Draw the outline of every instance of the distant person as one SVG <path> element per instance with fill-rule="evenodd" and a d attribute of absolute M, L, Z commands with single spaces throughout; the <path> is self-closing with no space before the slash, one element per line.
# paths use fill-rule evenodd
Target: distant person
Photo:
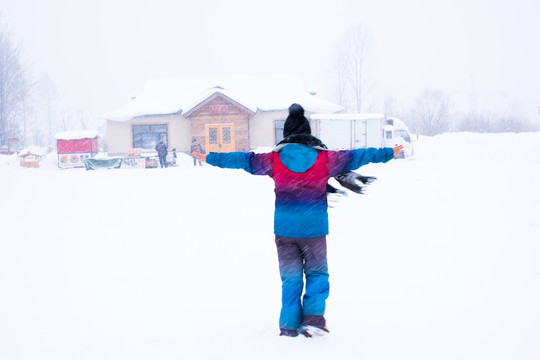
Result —
<path fill-rule="evenodd" d="M 192 155 L 195 153 L 202 153 L 202 148 L 201 144 L 196 140 L 198 139 L 193 138 L 190 150 L 190 153 L 193 157 L 193 163 L 195 167 L 198 161 L 199 166 L 203 165 L 201 163 L 201 162 L 198 158 Z"/>
<path fill-rule="evenodd" d="M 177 161 L 177 157 L 176 148 L 174 148 L 172 149 L 173 153 L 173 164 L 176 165 Z"/>
<path fill-rule="evenodd" d="M 166 157 L 168 152 L 167 147 L 161 140 L 156 146 L 155 149 L 157 151 L 161 168 L 167 168 L 167 164 Z"/>
<path fill-rule="evenodd" d="M 284 141 L 268 153 L 238 152 L 205 154 L 195 153 L 191 155 L 216 167 L 242 169 L 254 175 L 267 175 L 274 179 L 276 196 L 274 218 L 274 230 L 279 266 L 282 282 L 282 307 L 279 321 L 280 335 L 293 337 L 302 334 L 309 338 L 313 332 L 328 332 L 324 315 L 329 290 L 326 237 L 328 233 L 327 192 L 327 183 L 330 178 L 370 163 L 386 162 L 398 156 L 402 152 L 403 146 L 391 148 L 373 148 L 337 151 L 330 151 L 318 145 L 320 140 L 312 136 L 309 121 L 305 118 L 302 106 L 294 104 L 289 107 L 289 113 L 284 126 Z M 306 281 L 303 297 L 304 283 L 304 276 Z"/>

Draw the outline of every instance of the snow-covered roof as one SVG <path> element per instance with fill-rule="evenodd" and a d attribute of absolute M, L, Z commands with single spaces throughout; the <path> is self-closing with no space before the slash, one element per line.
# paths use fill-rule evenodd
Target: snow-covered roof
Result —
<path fill-rule="evenodd" d="M 97 137 L 101 134 L 96 130 L 82 130 L 80 131 L 76 131 L 62 132 L 55 135 L 55 139 L 58 140 L 70 140 L 85 139 L 87 138 L 92 139 Z"/>
<path fill-rule="evenodd" d="M 242 105 L 253 112 L 257 112 L 257 106 L 253 103 L 251 99 L 243 99 L 242 95 L 237 95 L 230 91 L 224 90 L 218 87 L 208 89 L 202 93 L 198 97 L 194 97 L 190 102 L 186 102 L 184 109 L 182 109 L 183 113 L 186 113 L 194 108 L 209 97 L 216 93 L 219 93 L 224 95 Z"/>
<path fill-rule="evenodd" d="M 126 121 L 132 118 L 149 115 L 162 115 L 182 113 L 187 113 L 213 94 L 217 92 L 221 93 L 254 112 L 258 110 L 267 111 L 288 109 L 291 104 L 296 102 L 302 105 L 307 112 L 325 112 L 330 113 L 340 111 L 342 107 L 319 98 L 306 90 L 303 81 L 300 77 L 292 76 L 267 75 L 263 76 L 180 77 L 170 78 L 154 78 L 147 81 L 139 95 L 121 108 L 101 115 L 100 118 L 117 121 Z"/>
<path fill-rule="evenodd" d="M 24 155 L 29 153 L 31 154 L 43 156 L 47 154 L 47 148 L 38 147 L 32 146 L 28 146 L 30 147 L 25 147 L 25 148 L 19 151 L 19 156 Z"/>

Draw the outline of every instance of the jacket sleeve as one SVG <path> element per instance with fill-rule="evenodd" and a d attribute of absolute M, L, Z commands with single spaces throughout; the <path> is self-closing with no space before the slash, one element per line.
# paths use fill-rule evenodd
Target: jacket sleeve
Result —
<path fill-rule="evenodd" d="M 341 173 L 356 169 L 369 163 L 384 163 L 392 159 L 393 159 L 393 148 L 365 148 L 352 150 L 332 151 L 327 151 L 327 168 L 330 177 L 333 177 Z"/>
<path fill-rule="evenodd" d="M 258 175 L 265 175 L 272 176 L 273 172 L 273 157 L 272 153 L 266 153 L 258 154 L 251 152 L 233 152 L 229 153 L 210 153 L 207 155 L 206 162 L 211 165 L 222 168 L 238 169 L 242 169 L 251 174 Z"/>

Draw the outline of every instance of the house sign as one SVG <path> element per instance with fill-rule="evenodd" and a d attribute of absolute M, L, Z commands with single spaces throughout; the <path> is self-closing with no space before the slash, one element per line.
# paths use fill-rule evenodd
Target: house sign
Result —
<path fill-rule="evenodd" d="M 228 106 L 226 105 L 215 105 L 211 106 L 211 113 L 219 114 L 223 114 L 228 113 Z"/>

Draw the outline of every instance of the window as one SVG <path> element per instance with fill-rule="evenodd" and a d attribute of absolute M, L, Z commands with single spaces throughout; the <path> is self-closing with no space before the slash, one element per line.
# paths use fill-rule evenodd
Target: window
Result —
<path fill-rule="evenodd" d="M 276 144 L 283 140 L 283 132 L 285 121 L 286 120 L 275 120 L 275 138 Z"/>
<path fill-rule="evenodd" d="M 392 131 L 386 131 L 386 139 L 392 139 Z"/>
<path fill-rule="evenodd" d="M 210 127 L 208 130 L 209 144 L 218 144 L 218 128 L 216 127 Z"/>
<path fill-rule="evenodd" d="M 132 138 L 133 148 L 151 149 L 155 149 L 156 144 L 161 141 L 168 147 L 168 124 L 153 124 L 151 125 L 132 125 Z"/>
<path fill-rule="evenodd" d="M 231 127 L 222 127 L 222 138 L 223 144 L 231 144 Z"/>
<path fill-rule="evenodd" d="M 398 138 L 399 137 L 403 138 L 406 142 L 410 143 L 411 141 L 410 137 L 407 131 L 406 130 L 402 130 L 398 129 L 399 130 L 395 130 L 395 134 Z"/>

